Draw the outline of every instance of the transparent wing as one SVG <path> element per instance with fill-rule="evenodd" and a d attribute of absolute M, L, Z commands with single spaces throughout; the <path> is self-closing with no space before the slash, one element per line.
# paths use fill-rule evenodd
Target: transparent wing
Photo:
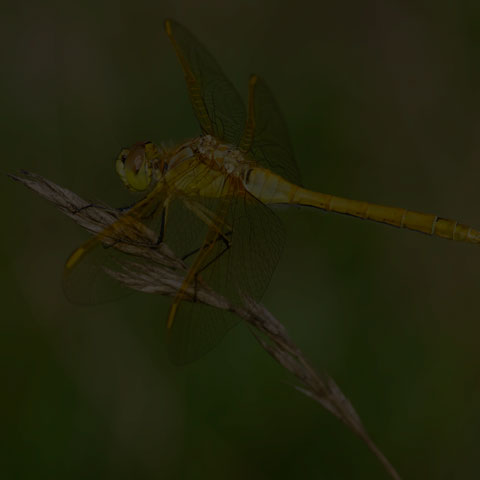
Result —
<path fill-rule="evenodd" d="M 231 328 L 239 322 L 238 318 L 230 314 L 208 305 L 183 301 L 179 306 L 174 324 L 167 332 L 168 337 L 168 351 L 169 357 L 174 364 L 179 365 L 184 365 L 193 362 L 207 353 L 217 345 Z"/>
<path fill-rule="evenodd" d="M 193 109 L 202 129 L 203 133 L 212 135 L 234 145 L 238 144 L 245 125 L 245 109 L 241 97 L 231 83 L 225 76 L 215 60 L 200 42 L 185 28 L 173 20 L 166 20 L 165 25 L 166 31 L 172 43 L 183 70 L 189 94 Z"/>
<path fill-rule="evenodd" d="M 266 83 L 260 78 L 252 75 L 250 95 L 254 97 L 249 99 L 249 115 L 254 115 L 252 138 L 247 149 L 261 166 L 270 170 L 297 185 L 301 185 L 301 176 L 294 155 L 286 123 L 273 95 Z"/>
<path fill-rule="evenodd" d="M 108 246 L 103 244 L 99 244 L 91 249 L 91 251 L 76 267 L 71 270 L 65 269 L 62 283 L 65 296 L 72 303 L 83 305 L 94 305 L 116 300 L 126 296 L 134 291 L 129 289 L 113 279 L 107 272 L 119 270 L 122 260 L 122 254 L 112 246 Z"/>
<path fill-rule="evenodd" d="M 181 221 L 177 225 L 167 222 L 167 239 L 170 234 L 175 238 L 177 229 L 182 230 L 182 241 L 188 238 L 192 239 L 189 245 L 182 244 L 185 253 L 176 252 L 180 255 L 196 252 L 191 261 L 191 268 L 196 268 L 189 284 L 195 289 L 195 282 L 201 282 L 235 303 L 242 304 L 242 295 L 248 295 L 259 300 L 267 287 L 282 252 L 284 243 L 284 232 L 280 220 L 270 209 L 243 190 L 226 180 L 224 190 L 217 198 L 195 198 L 193 210 L 198 207 L 203 212 L 211 212 L 216 223 L 214 228 L 207 226 L 190 207 L 180 204 L 176 208 L 183 208 L 183 214 L 178 216 L 178 209 L 170 218 Z M 231 327 L 238 322 L 238 318 L 219 309 L 180 299 L 173 322 L 168 332 L 170 357 L 176 364 L 183 364 L 194 360 L 214 347 Z M 185 235 L 186 229 L 196 233 Z M 202 253 L 202 247 L 207 247 L 208 251 Z"/>
<path fill-rule="evenodd" d="M 138 203 L 127 212 L 121 215 L 117 212 L 114 216 L 110 211 L 111 224 L 74 251 L 65 264 L 63 278 L 63 288 L 66 296 L 71 302 L 79 304 L 96 304 L 117 299 L 133 292 L 113 278 L 110 273 L 121 271 L 128 256 L 135 256 L 138 250 L 134 246 L 152 246 L 152 256 L 158 247 L 157 242 L 161 219 L 161 214 L 166 195 L 163 189 L 152 193 Z M 150 259 L 138 257 L 137 262 L 148 261 Z"/>

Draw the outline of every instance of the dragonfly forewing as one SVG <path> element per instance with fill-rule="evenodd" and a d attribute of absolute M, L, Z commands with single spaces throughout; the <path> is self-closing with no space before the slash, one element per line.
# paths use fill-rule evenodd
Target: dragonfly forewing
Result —
<path fill-rule="evenodd" d="M 71 302 L 79 304 L 96 304 L 117 299 L 132 292 L 114 278 L 114 273 L 123 269 L 126 261 L 135 253 L 135 246 L 157 248 L 162 219 L 162 211 L 168 197 L 166 189 L 158 188 L 129 210 L 119 215 L 117 219 L 74 251 L 67 260 L 65 264 L 63 278 L 63 288 L 66 296 Z"/>
<path fill-rule="evenodd" d="M 165 29 L 172 43 L 183 70 L 192 106 L 195 114 L 204 134 L 209 134 L 236 146 L 239 142 L 245 126 L 245 109 L 242 99 L 232 84 L 224 74 L 216 61 L 201 43 L 185 28 L 173 20 L 166 20 Z"/>

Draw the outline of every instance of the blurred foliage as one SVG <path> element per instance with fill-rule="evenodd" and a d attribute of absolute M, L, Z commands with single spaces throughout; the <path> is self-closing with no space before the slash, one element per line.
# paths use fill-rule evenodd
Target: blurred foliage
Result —
<path fill-rule="evenodd" d="M 286 115 L 306 187 L 331 193 L 426 211 L 480 226 L 477 178 L 480 174 L 479 7 L 474 1 L 301 2 L 165 1 L 49 3 L 20 0 L 2 8 L 0 48 L 5 69 L 0 79 L 2 98 L 2 173 L 29 169 L 92 199 L 122 205 L 132 202 L 114 174 L 113 161 L 120 148 L 139 140 L 175 142 L 197 133 L 179 66 L 161 26 L 165 17 L 177 18 L 203 41 L 244 95 L 249 72 L 256 71 L 268 81 Z M 34 195 L 3 176 L 1 187 L 5 234 L 1 238 L 2 334 L 0 338 L 4 390 L 0 402 L 2 434 L 2 478 L 132 478 L 213 479 L 234 478 L 325 478 L 387 478 L 364 444 L 315 404 L 293 390 L 290 378 L 261 350 L 244 326 L 236 327 L 215 351 L 183 369 L 171 366 L 165 354 L 164 329 L 168 300 L 138 294 L 116 303 L 83 309 L 67 303 L 62 294 L 60 278 L 64 259 L 86 235 Z M 456 244 L 349 218 L 296 208 L 279 212 L 288 229 L 288 247 L 264 301 L 319 368 L 326 368 L 353 402 L 374 439 L 405 478 L 478 478 L 476 455 L 480 446 L 480 369 L 477 289 L 480 254 L 474 246 Z"/>

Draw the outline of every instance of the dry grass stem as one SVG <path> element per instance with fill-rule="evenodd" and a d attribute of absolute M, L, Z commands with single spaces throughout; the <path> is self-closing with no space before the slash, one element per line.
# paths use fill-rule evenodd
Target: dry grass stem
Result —
<path fill-rule="evenodd" d="M 324 372 L 320 373 L 313 368 L 301 351 L 292 341 L 283 325 L 265 308 L 250 298 L 244 298 L 244 305 L 239 307 L 199 282 L 195 297 L 196 301 L 234 313 L 247 322 L 261 346 L 281 365 L 295 376 L 301 383 L 297 390 L 310 397 L 339 419 L 365 442 L 393 479 L 400 480 L 400 477 L 391 464 L 370 438 L 354 408 L 331 377 Z M 165 244 L 144 246 L 125 243 L 116 243 L 114 247 L 128 254 L 118 271 L 109 270 L 108 273 L 130 288 L 143 292 L 172 296 L 178 291 L 187 268 Z M 51 202 L 64 213 L 91 233 L 98 233 L 122 215 L 122 211 L 109 207 L 93 205 L 72 192 L 38 175 L 23 171 L 21 175 L 9 175 L 15 180 L 23 184 Z"/>

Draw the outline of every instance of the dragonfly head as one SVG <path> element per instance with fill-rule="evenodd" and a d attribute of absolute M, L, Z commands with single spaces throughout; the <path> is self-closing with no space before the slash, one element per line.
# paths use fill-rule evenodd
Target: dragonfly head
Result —
<path fill-rule="evenodd" d="M 122 149 L 116 161 L 116 170 L 126 187 L 131 190 L 138 192 L 142 192 L 148 190 L 152 182 L 154 165 L 159 156 L 158 148 L 151 142 L 140 142 L 127 149 Z"/>

